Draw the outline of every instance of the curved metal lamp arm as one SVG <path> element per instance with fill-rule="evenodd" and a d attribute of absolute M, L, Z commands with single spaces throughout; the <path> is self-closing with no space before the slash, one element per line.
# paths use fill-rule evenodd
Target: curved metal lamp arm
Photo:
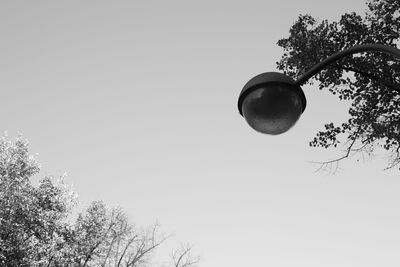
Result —
<path fill-rule="evenodd" d="M 337 60 L 338 60 L 348 55 L 363 52 L 372 51 L 376 51 L 391 54 L 399 58 L 400 58 L 400 50 L 396 48 L 390 46 L 377 44 L 368 44 L 364 45 L 357 45 L 345 50 L 341 51 L 330 56 L 324 60 L 313 67 L 305 73 L 299 77 L 295 83 L 295 85 L 300 85 L 304 83 L 314 75 L 326 66 Z"/>

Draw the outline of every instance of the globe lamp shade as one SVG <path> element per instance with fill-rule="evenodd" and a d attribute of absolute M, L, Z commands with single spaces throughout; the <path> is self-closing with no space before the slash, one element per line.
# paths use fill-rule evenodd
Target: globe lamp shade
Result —
<path fill-rule="evenodd" d="M 284 74 L 273 72 L 267 72 L 259 75 L 250 80 L 244 87 L 240 95 L 238 103 L 239 112 L 246 120 L 249 125 L 255 130 L 262 133 L 273 135 L 277 135 L 288 131 L 297 121 L 305 109 L 306 105 L 306 99 L 300 86 L 296 85 L 294 80 Z"/>

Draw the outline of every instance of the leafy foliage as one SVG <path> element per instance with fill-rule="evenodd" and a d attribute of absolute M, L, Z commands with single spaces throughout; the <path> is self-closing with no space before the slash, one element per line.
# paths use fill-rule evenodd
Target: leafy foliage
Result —
<path fill-rule="evenodd" d="M 70 266 L 76 267 L 91 266 L 146 266 L 150 264 L 155 251 L 166 239 L 160 232 L 157 224 L 144 229 L 137 227 L 129 222 L 127 215 L 121 210 L 116 208 L 110 209 L 101 201 L 95 201 L 71 224 L 67 219 L 76 203 L 76 196 L 64 182 L 62 177 L 57 178 L 48 176 L 40 180 L 38 186 L 33 186 L 30 179 L 39 173 L 40 168 L 35 158 L 28 153 L 28 143 L 19 137 L 14 143 L 3 136 L 0 140 L 0 266 L 33 266 L 38 267 L 45 266 L 49 267 Z M 190 246 L 184 249 L 178 250 L 172 254 L 169 266 L 180 267 L 194 266 L 199 259 L 190 255 Z"/>
<path fill-rule="evenodd" d="M 351 106 L 349 110 L 350 119 L 340 125 L 329 123 L 325 125 L 325 130 L 318 133 L 310 145 L 316 147 L 320 146 L 326 148 L 335 147 L 345 139 L 346 153 L 339 160 L 365 150 L 372 150 L 376 147 L 382 147 L 388 151 L 392 157 L 388 167 L 392 167 L 400 163 L 400 60 L 390 55 L 372 52 L 347 57 L 329 66 L 314 76 L 310 83 L 317 81 L 320 89 L 326 88 L 341 100 L 351 101 Z M 362 16 L 355 13 L 344 14 L 338 22 L 329 22 L 325 20 L 319 22 L 310 15 L 301 15 L 291 28 L 289 37 L 278 41 L 278 45 L 284 48 L 283 58 L 277 63 L 278 68 L 295 79 L 300 75 L 322 60 L 335 53 L 358 44 L 383 44 L 395 47 L 399 47 L 400 33 L 400 0 L 371 0 L 367 2 L 368 11 Z"/>
<path fill-rule="evenodd" d="M 32 266 L 32 263 L 38 265 L 48 260 L 48 255 L 57 250 L 63 235 L 63 230 L 65 225 L 64 220 L 74 202 L 68 188 L 61 186 L 62 180 L 57 180 L 52 177 L 46 177 L 41 180 L 38 187 L 33 187 L 30 182 L 29 178 L 39 172 L 39 166 L 35 159 L 28 154 L 27 143 L 20 138 L 14 143 L 7 141 L 4 137 L 0 141 L 0 171 L 1 175 L 0 192 L 0 263 L 9 266 Z"/>

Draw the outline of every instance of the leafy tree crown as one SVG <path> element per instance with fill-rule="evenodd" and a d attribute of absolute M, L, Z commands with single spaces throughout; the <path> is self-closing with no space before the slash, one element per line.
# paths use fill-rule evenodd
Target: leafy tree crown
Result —
<path fill-rule="evenodd" d="M 337 161 L 353 155 L 359 152 L 371 152 L 378 147 L 382 147 L 389 152 L 391 158 L 388 167 L 393 167 L 400 163 L 400 60 L 390 55 L 373 52 L 364 53 L 346 57 L 330 65 L 313 77 L 308 83 L 318 82 L 320 89 L 327 89 L 341 100 L 351 101 L 351 106 L 348 112 L 350 116 L 348 120 L 339 125 L 327 123 L 324 130 L 320 131 L 310 143 L 311 146 L 327 148 L 336 147 L 341 143 L 345 146 L 347 152 Z M 323 20 L 319 22 L 310 15 L 300 15 L 298 19 L 290 29 L 289 37 L 278 41 L 278 45 L 284 48 L 284 53 L 281 59 L 277 64 L 278 68 L 291 77 L 296 78 L 327 57 L 337 52 L 359 44 L 381 44 L 398 47 L 400 39 L 400 0 L 371 0 L 367 2 L 368 11 L 362 16 L 353 12 L 343 15 L 339 21 L 330 22 Z"/>

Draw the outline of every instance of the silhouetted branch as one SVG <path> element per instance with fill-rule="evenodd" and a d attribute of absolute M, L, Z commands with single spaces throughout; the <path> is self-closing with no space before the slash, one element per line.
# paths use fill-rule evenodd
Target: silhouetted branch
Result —
<path fill-rule="evenodd" d="M 190 246 L 186 245 L 187 246 L 182 246 L 181 249 L 178 250 L 174 252 L 172 256 L 173 260 L 173 266 L 176 267 L 187 267 L 196 265 L 200 260 L 200 258 L 198 257 L 193 257 L 191 254 L 191 250 L 192 248 Z"/>

